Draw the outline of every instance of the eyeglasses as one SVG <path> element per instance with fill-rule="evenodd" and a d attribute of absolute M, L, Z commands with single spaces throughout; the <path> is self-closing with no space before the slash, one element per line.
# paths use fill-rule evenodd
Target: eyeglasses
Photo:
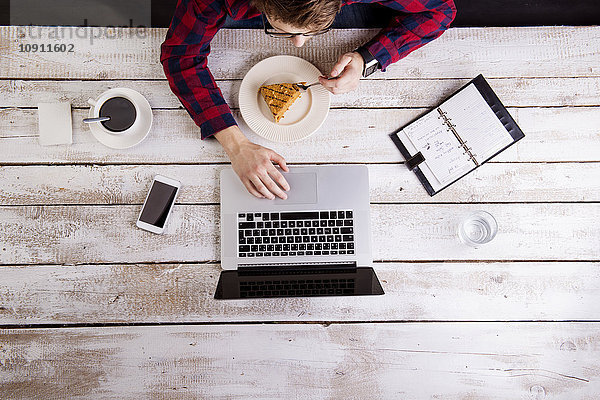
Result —
<path fill-rule="evenodd" d="M 317 31 L 313 32 L 299 33 L 294 33 L 282 32 L 275 29 L 266 19 L 264 15 L 261 15 L 265 34 L 266 34 L 272 37 L 279 38 L 292 38 L 297 36 L 301 36 L 310 37 L 320 35 L 326 33 L 332 29 L 330 27 Z"/>

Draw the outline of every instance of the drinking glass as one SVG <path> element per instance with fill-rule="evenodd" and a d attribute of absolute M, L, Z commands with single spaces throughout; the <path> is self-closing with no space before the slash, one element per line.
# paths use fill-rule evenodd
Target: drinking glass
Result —
<path fill-rule="evenodd" d="M 466 217 L 459 225 L 458 234 L 461 241 L 465 244 L 475 247 L 490 242 L 496 235 L 498 228 L 496 220 L 490 213 L 483 211 L 478 211 Z"/>

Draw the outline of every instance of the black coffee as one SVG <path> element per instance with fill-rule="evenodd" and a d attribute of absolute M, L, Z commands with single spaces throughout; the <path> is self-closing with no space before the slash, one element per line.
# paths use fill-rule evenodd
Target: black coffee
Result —
<path fill-rule="evenodd" d="M 101 122 L 102 125 L 109 130 L 115 132 L 121 132 L 126 130 L 134 124 L 137 114 L 134 104 L 129 100 L 123 97 L 113 97 L 104 102 L 101 107 L 98 116 L 103 117 L 107 116 L 111 118 L 110 120 Z"/>

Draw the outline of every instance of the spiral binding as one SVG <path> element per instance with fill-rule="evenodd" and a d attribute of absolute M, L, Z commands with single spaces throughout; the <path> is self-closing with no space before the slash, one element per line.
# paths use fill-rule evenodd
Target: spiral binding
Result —
<path fill-rule="evenodd" d="M 451 119 L 447 115 L 447 113 L 442 110 L 438 106 L 437 110 L 440 115 L 438 117 L 439 119 L 443 119 L 443 123 L 447 126 L 450 132 L 452 132 L 459 142 L 460 144 L 459 148 L 463 148 L 464 150 L 463 154 L 466 155 L 468 154 L 469 158 L 474 162 L 475 166 L 479 166 L 479 164 L 475 158 L 472 152 L 471 153 L 472 148 L 467 146 L 467 141 L 463 140 L 455 129 L 456 125 L 452 124 Z"/>

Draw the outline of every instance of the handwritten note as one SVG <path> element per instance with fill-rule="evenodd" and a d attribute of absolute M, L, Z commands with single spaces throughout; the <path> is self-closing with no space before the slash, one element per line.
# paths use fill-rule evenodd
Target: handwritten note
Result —
<path fill-rule="evenodd" d="M 440 115 L 438 109 L 434 109 L 407 126 L 400 132 L 409 139 L 415 149 L 423 154 L 427 166 L 441 187 L 445 186 L 474 168 L 475 164 L 470 155 L 480 164 L 511 143 L 512 137 L 496 116 L 475 86 L 470 84 L 438 107 L 444 112 L 448 120 L 454 127 L 455 134 Z M 467 149 L 471 152 L 469 156 Z"/>
<path fill-rule="evenodd" d="M 441 105 L 440 107 L 448 116 L 454 125 L 456 130 L 462 139 L 471 150 L 476 160 L 480 163 L 484 162 L 513 141 L 512 137 L 496 116 L 485 100 L 474 85 L 470 84 Z"/>
<path fill-rule="evenodd" d="M 468 157 L 464 155 L 464 150 L 454 135 L 439 117 L 437 110 L 433 110 L 417 120 L 403 129 L 403 132 L 409 139 L 415 148 L 422 153 L 428 166 L 435 176 L 438 181 L 442 184 L 451 182 L 456 175 L 466 172 L 470 161 Z"/>

